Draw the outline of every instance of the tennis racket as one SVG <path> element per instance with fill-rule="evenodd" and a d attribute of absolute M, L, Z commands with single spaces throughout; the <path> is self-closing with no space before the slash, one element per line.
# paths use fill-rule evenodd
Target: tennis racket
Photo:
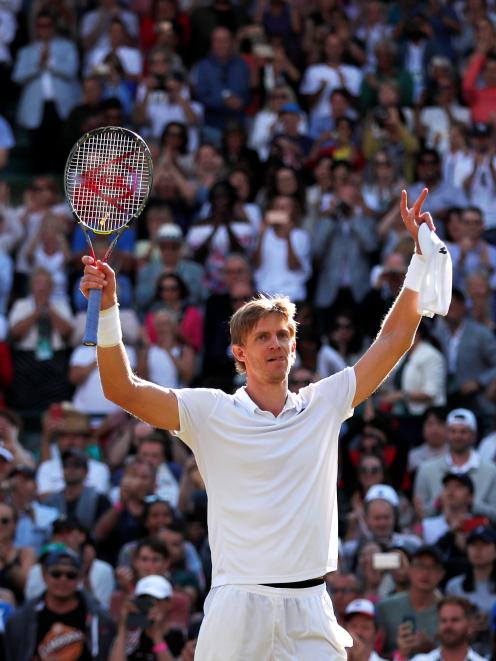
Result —
<path fill-rule="evenodd" d="M 96 259 L 88 230 L 100 235 L 114 235 L 102 261 L 107 260 L 119 237 L 133 219 L 137 218 L 145 206 L 151 190 L 153 175 L 153 166 L 150 151 L 143 139 L 133 131 L 119 127 L 103 127 L 92 130 L 81 137 L 71 150 L 65 166 L 64 177 L 64 185 L 66 197 L 75 218 L 81 226 L 90 249 L 91 256 Z M 83 344 L 89 346 L 96 346 L 98 322 L 102 293 L 102 289 L 94 289 L 89 292 L 86 326 Z"/>

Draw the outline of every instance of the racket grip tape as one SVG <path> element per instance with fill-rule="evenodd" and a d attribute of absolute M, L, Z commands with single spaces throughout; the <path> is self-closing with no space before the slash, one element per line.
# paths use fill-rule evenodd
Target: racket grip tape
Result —
<path fill-rule="evenodd" d="M 91 289 L 89 292 L 85 333 L 83 339 L 83 344 L 87 346 L 97 346 L 97 339 L 98 325 L 102 295 L 102 289 Z"/>

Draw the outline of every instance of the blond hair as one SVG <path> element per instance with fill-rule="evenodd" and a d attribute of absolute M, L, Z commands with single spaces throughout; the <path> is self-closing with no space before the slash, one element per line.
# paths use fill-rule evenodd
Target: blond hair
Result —
<path fill-rule="evenodd" d="M 238 310 L 233 314 L 230 320 L 230 333 L 232 345 L 243 345 L 248 335 L 255 327 L 261 319 L 271 314 L 278 314 L 287 322 L 289 332 L 292 339 L 296 336 L 297 324 L 295 320 L 296 307 L 287 296 L 268 296 L 264 294 L 259 294 L 247 302 Z M 235 363 L 236 371 L 240 374 L 246 373 L 245 364 L 235 359 Z"/>

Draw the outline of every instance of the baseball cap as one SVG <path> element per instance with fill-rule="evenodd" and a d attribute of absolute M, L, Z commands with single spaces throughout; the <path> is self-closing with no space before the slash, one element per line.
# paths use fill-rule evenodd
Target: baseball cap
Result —
<path fill-rule="evenodd" d="M 360 598 L 354 600 L 349 603 L 345 610 L 345 616 L 347 617 L 356 614 L 362 614 L 367 616 L 373 619 L 375 618 L 375 609 L 374 605 L 371 601 L 367 599 Z"/>
<path fill-rule="evenodd" d="M 179 225 L 172 223 L 165 223 L 159 227 L 156 237 L 156 241 L 171 241 L 182 242 L 183 238 L 183 234 L 181 229 Z"/>
<path fill-rule="evenodd" d="M 442 480 L 442 484 L 444 485 L 450 481 L 455 480 L 467 487 L 472 495 L 474 492 L 474 486 L 473 482 L 471 478 L 468 474 L 464 473 L 455 473 L 449 472 L 444 476 Z"/>
<path fill-rule="evenodd" d="M 391 486 L 384 484 L 377 484 L 371 486 L 368 490 L 365 497 L 365 502 L 368 502 L 379 499 L 384 500 L 388 502 L 394 507 L 399 507 L 399 500 L 397 492 Z"/>
<path fill-rule="evenodd" d="M 449 412 L 446 421 L 447 425 L 462 424 L 468 427 L 473 431 L 477 431 L 477 421 L 475 416 L 472 411 L 464 408 L 457 408 Z"/>
<path fill-rule="evenodd" d="M 88 465 L 88 458 L 84 451 L 76 447 L 72 447 L 65 450 L 62 454 L 61 458 L 63 464 L 67 459 L 72 459 L 76 461 L 79 465 L 87 467 Z"/>
<path fill-rule="evenodd" d="M 14 461 L 14 455 L 6 448 L 2 445 L 0 445 L 0 457 L 4 459 L 6 462 L 10 463 Z"/>
<path fill-rule="evenodd" d="M 282 113 L 286 113 L 299 114 L 302 112 L 301 109 L 298 104 L 293 102 L 289 102 L 282 105 L 279 112 Z"/>
<path fill-rule="evenodd" d="M 22 475 L 26 477 L 34 478 L 36 474 L 36 470 L 32 467 L 24 464 L 18 464 L 13 467 L 9 475 L 11 477 L 18 475 Z"/>
<path fill-rule="evenodd" d="M 412 559 L 428 555 L 438 564 L 442 566 L 443 564 L 443 559 L 442 555 L 440 551 L 436 546 L 432 545 L 421 545 L 413 551 L 412 555 Z"/>
<path fill-rule="evenodd" d="M 135 587 L 135 596 L 144 595 L 151 596 L 157 599 L 162 599 L 171 598 L 173 590 L 170 582 L 160 575 L 150 575 L 139 580 Z"/>
<path fill-rule="evenodd" d="M 491 543 L 496 544 L 496 531 L 493 527 L 489 526 L 479 526 L 472 531 L 471 531 L 467 538 L 467 544 L 471 543 L 479 539 Z"/>
<path fill-rule="evenodd" d="M 50 567 L 56 565 L 68 565 L 77 569 L 81 569 L 81 559 L 73 550 L 67 547 L 60 547 L 60 545 L 48 545 L 45 551 L 40 558 L 40 561 L 43 567 Z M 57 546 L 58 548 L 51 549 L 50 546 Z"/>

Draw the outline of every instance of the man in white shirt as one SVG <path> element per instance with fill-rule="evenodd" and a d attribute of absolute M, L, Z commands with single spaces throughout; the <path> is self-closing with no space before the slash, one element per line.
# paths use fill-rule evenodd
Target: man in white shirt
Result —
<path fill-rule="evenodd" d="M 212 589 L 205 603 L 205 614 L 195 653 L 203 661 L 234 661 L 242 657 L 252 660 L 279 659 L 306 661 L 318 659 L 346 659 L 346 648 L 352 645 L 351 636 L 337 624 L 323 576 L 337 568 L 338 544 L 336 487 L 338 456 L 337 442 L 341 423 L 352 415 L 353 408 L 370 396 L 410 346 L 421 317 L 417 311 L 419 284 L 412 270 L 417 266 L 423 271 L 424 258 L 416 254 L 404 288 L 396 300 L 378 336 L 357 364 L 300 390 L 297 395 L 288 391 L 288 374 L 295 357 L 296 341 L 295 307 L 288 299 L 260 297 L 247 302 L 231 318 L 231 347 L 238 371 L 247 376 L 247 385 L 232 395 L 213 389 L 166 389 L 139 379 L 130 371 L 121 340 L 114 272 L 108 265 L 84 256 L 85 269 L 80 288 L 85 296 L 91 288 L 103 289 L 98 336 L 98 362 L 104 395 L 155 427 L 173 430 L 193 450 L 208 493 L 209 538 L 212 554 Z M 421 223 L 434 230 L 431 216 L 420 209 L 428 190 L 424 191 L 410 210 L 405 191 L 402 195 L 401 214 L 407 229 L 416 241 Z"/>
<path fill-rule="evenodd" d="M 57 443 L 52 452 L 52 458 L 42 462 L 38 468 L 36 479 L 38 493 L 41 498 L 46 495 L 61 491 L 65 488 L 65 483 L 61 458 L 65 451 L 72 448 L 84 450 L 91 433 L 88 417 L 74 409 L 69 412 L 65 412 L 55 433 Z M 88 471 L 84 486 L 94 487 L 99 493 L 107 494 L 110 486 L 110 472 L 107 465 L 88 457 Z"/>
<path fill-rule="evenodd" d="M 446 659 L 458 659 L 462 661 L 484 661 L 485 657 L 479 656 L 469 645 L 473 624 L 473 608 L 469 601 L 462 597 L 454 596 L 446 596 L 438 604 L 438 637 L 441 645 L 427 654 L 418 654 L 412 657 L 410 661 L 442 661 Z M 407 653 L 409 648 L 406 644 L 403 650 Z M 403 652 L 400 645 L 400 653 Z"/>

